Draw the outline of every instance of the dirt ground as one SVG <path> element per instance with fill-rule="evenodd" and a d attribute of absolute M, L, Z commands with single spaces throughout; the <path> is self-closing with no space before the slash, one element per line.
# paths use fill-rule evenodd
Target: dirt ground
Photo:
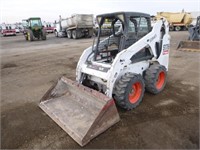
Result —
<path fill-rule="evenodd" d="M 64 75 L 69 78 L 75 80 L 75 72 L 76 64 L 83 50 L 92 44 L 92 39 L 83 39 L 75 40 L 64 38 L 57 38 L 49 34 L 46 41 L 27 42 L 21 34 L 14 37 L 1 37 L 1 130 L 1 149 L 19 149 L 23 148 L 32 149 L 41 149 L 45 148 L 52 149 L 82 148 L 74 141 L 38 107 L 39 101 L 44 94 L 58 78 Z M 157 95 L 152 95 L 146 92 L 142 103 L 136 109 L 129 111 L 125 111 L 118 108 L 121 117 L 121 121 L 93 140 L 83 148 L 91 149 L 109 148 L 117 149 L 118 148 L 143 149 L 147 148 L 156 149 L 160 148 L 165 149 L 169 149 L 173 148 L 180 149 L 199 149 L 199 59 L 200 53 L 176 51 L 176 48 L 180 40 L 187 39 L 187 32 L 171 32 L 171 43 L 170 62 L 168 76 L 168 81 L 165 90 L 161 93 Z"/>

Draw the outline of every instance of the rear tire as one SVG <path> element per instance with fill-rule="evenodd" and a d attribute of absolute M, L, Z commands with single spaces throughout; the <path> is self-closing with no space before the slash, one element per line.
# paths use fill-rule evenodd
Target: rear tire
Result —
<path fill-rule="evenodd" d="M 176 26 L 175 29 L 175 31 L 181 31 L 181 27 L 180 26 Z"/>
<path fill-rule="evenodd" d="M 73 29 L 72 34 L 73 39 L 77 39 L 78 38 L 77 33 L 77 32 L 78 31 L 74 30 Z"/>
<path fill-rule="evenodd" d="M 42 40 L 46 40 L 46 32 L 43 28 L 42 33 L 42 35 L 41 36 Z"/>
<path fill-rule="evenodd" d="M 129 110 L 130 110 L 136 107 L 140 104 L 142 100 L 144 95 L 145 87 L 143 79 L 141 75 L 139 74 L 129 73 L 127 73 L 123 75 L 116 84 L 115 87 L 115 93 L 114 98 L 117 104 L 118 105 L 124 109 Z"/>
<path fill-rule="evenodd" d="M 69 29 L 67 32 L 67 37 L 71 39 L 72 37 L 72 33 Z"/>
<path fill-rule="evenodd" d="M 169 29 L 169 31 L 174 31 L 174 26 L 170 26 Z"/>
<path fill-rule="evenodd" d="M 144 72 L 144 76 L 145 86 L 147 91 L 153 94 L 157 94 L 161 92 L 164 88 L 166 84 L 166 82 L 167 72 L 165 67 L 161 65 L 155 64 L 157 65 L 152 65 Z"/>

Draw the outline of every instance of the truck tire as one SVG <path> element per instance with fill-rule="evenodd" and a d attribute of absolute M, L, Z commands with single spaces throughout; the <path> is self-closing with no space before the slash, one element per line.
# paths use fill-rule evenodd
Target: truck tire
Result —
<path fill-rule="evenodd" d="M 144 72 L 144 76 L 145 86 L 147 91 L 153 94 L 157 94 L 161 92 L 164 88 L 166 84 L 166 79 L 167 75 L 166 68 L 164 66 L 157 64 L 153 65 L 152 65 Z"/>
<path fill-rule="evenodd" d="M 181 31 L 181 27 L 180 26 L 176 26 L 175 29 L 175 31 Z"/>
<path fill-rule="evenodd" d="M 92 28 L 93 29 L 89 29 L 87 38 L 91 38 L 92 37 L 94 33 L 94 29 Z"/>
<path fill-rule="evenodd" d="M 55 37 L 58 37 L 58 32 L 56 30 L 54 31 Z"/>
<path fill-rule="evenodd" d="M 46 40 L 46 30 L 42 29 L 42 33 L 41 38 L 42 40 Z"/>
<path fill-rule="evenodd" d="M 142 76 L 139 74 L 129 73 L 125 73 L 116 83 L 114 90 L 115 92 L 114 98 L 116 102 L 116 104 L 123 108 L 123 109 L 130 110 L 138 106 L 141 102 L 143 98 L 145 90 L 145 85 Z"/>
<path fill-rule="evenodd" d="M 188 26 L 184 26 L 183 29 L 184 31 L 188 31 L 189 26 L 188 28 Z"/>
<path fill-rule="evenodd" d="M 77 33 L 77 31 L 76 30 L 72 30 L 72 35 L 73 39 L 77 39 L 78 38 Z"/>
<path fill-rule="evenodd" d="M 170 26 L 169 29 L 169 31 L 174 31 L 174 26 Z"/>
<path fill-rule="evenodd" d="M 29 31 L 28 29 L 27 34 L 28 41 L 33 41 L 33 33 L 30 29 Z"/>
<path fill-rule="evenodd" d="M 72 38 L 72 34 L 71 30 L 68 30 L 67 33 L 67 37 L 71 39 Z"/>

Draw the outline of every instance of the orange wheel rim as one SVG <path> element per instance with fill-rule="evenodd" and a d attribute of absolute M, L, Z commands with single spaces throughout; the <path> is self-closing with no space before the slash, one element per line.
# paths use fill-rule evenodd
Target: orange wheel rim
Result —
<path fill-rule="evenodd" d="M 165 73 L 163 71 L 159 73 L 158 78 L 156 83 L 156 87 L 158 90 L 162 88 L 165 82 Z"/>
<path fill-rule="evenodd" d="M 129 99 L 130 103 L 135 103 L 139 100 L 142 93 L 142 86 L 140 82 L 135 82 L 137 83 L 132 84 L 132 88 L 129 94 Z"/>

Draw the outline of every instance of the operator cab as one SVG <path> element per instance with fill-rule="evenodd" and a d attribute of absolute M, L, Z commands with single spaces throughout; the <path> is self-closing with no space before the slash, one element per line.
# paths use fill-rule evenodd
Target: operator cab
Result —
<path fill-rule="evenodd" d="M 136 42 L 151 31 L 151 28 L 150 15 L 142 13 L 126 12 L 117 12 L 115 13 L 105 14 L 97 16 L 97 21 L 99 28 L 97 38 L 96 46 L 93 46 L 94 56 L 95 54 L 94 60 L 100 62 L 108 63 L 112 63 L 112 62 L 117 54 L 121 51 L 128 48 L 130 46 Z"/>
<path fill-rule="evenodd" d="M 26 20 L 23 20 L 23 23 L 22 23 L 25 28 L 42 28 L 42 24 L 41 19 L 36 17 L 37 18 L 30 18 Z"/>

